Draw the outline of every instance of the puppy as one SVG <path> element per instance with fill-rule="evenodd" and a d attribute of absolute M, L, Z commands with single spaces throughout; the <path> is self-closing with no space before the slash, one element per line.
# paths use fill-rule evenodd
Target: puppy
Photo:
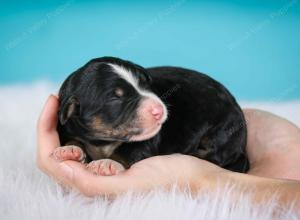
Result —
<path fill-rule="evenodd" d="M 60 104 L 58 130 L 61 142 L 64 147 L 57 148 L 53 154 L 59 160 L 65 160 L 70 159 L 88 163 L 87 168 L 97 175 L 114 175 L 129 167 L 136 162 L 152 156 L 178 153 L 190 155 L 207 160 L 232 171 L 244 172 L 248 170 L 249 165 L 245 150 L 247 130 L 243 114 L 235 99 L 223 85 L 206 75 L 192 70 L 176 67 L 164 67 L 144 68 L 131 62 L 112 57 L 103 57 L 93 59 L 70 75 L 61 86 L 59 93 Z"/>

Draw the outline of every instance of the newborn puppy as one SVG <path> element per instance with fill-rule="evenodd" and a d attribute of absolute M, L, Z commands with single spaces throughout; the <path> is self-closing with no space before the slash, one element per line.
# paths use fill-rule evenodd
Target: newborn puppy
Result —
<path fill-rule="evenodd" d="M 101 57 L 90 61 L 67 78 L 60 89 L 59 94 L 60 105 L 58 130 L 63 147 L 57 148 L 53 154 L 59 160 L 76 160 L 88 163 L 87 168 L 97 175 L 113 175 L 129 167 L 136 162 L 152 156 L 178 153 L 190 155 L 210 161 L 226 169 L 241 172 L 247 171 L 249 165 L 245 150 L 247 130 L 245 120 L 242 112 L 235 100 L 226 88 L 216 81 L 206 75 L 195 71 L 177 67 L 164 67 L 144 68 L 131 62 L 112 57 Z"/>

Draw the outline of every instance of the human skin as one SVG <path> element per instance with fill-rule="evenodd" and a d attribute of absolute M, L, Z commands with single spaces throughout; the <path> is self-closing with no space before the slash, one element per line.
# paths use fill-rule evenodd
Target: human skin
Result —
<path fill-rule="evenodd" d="M 136 163 L 127 170 L 117 175 L 111 176 L 97 176 L 88 171 L 85 165 L 76 161 L 69 160 L 65 161 L 58 161 L 53 158 L 53 151 L 60 146 L 59 137 L 56 130 L 57 120 L 57 113 L 59 104 L 56 96 L 51 95 L 48 99 L 39 119 L 37 128 L 38 134 L 37 163 L 41 170 L 64 185 L 78 190 L 83 194 L 91 197 L 101 195 L 115 196 L 129 190 L 136 192 L 146 192 L 155 188 L 165 188 L 167 189 L 175 183 L 182 189 L 188 185 L 194 194 L 201 189 L 206 189 L 213 190 L 219 187 L 218 183 L 229 182 L 239 186 L 235 189 L 237 194 L 248 190 L 253 195 L 254 201 L 263 201 L 276 192 L 278 197 L 279 203 L 284 204 L 289 201 L 294 201 L 296 207 L 300 208 L 300 129 L 290 122 L 273 114 L 259 110 L 249 109 L 244 109 L 248 130 L 248 136 L 247 151 L 250 162 L 250 169 L 248 174 L 243 174 L 229 171 L 221 168 L 211 163 L 192 156 L 177 154 L 161 156 L 157 156 L 145 159 Z"/>

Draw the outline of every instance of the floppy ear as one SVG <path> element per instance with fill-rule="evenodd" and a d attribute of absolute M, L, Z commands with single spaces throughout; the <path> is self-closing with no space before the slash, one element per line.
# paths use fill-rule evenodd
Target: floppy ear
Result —
<path fill-rule="evenodd" d="M 152 79 L 150 75 L 146 72 L 142 72 L 142 74 L 141 74 L 144 79 L 148 84 L 152 84 Z"/>
<path fill-rule="evenodd" d="M 147 82 L 150 84 L 152 84 L 152 78 L 148 73 L 144 74 L 146 75 Z"/>
<path fill-rule="evenodd" d="M 79 102 L 75 96 L 70 96 L 67 100 L 61 103 L 59 114 L 59 120 L 62 125 L 64 125 L 70 118 L 75 116 L 79 116 L 80 112 L 80 106 Z"/>

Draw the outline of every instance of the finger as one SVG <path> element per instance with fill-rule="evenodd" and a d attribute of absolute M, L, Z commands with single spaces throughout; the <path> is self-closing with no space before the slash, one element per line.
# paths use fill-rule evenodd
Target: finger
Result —
<path fill-rule="evenodd" d="M 57 122 L 57 115 L 59 103 L 57 98 L 55 96 L 51 95 L 48 99 L 46 103 L 38 121 L 37 131 L 38 139 L 38 152 L 41 156 L 45 155 L 49 156 L 53 151 L 56 147 L 60 146 L 60 143 L 58 134 L 56 130 Z"/>

